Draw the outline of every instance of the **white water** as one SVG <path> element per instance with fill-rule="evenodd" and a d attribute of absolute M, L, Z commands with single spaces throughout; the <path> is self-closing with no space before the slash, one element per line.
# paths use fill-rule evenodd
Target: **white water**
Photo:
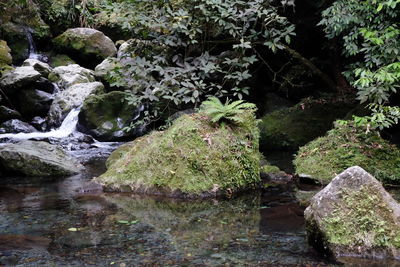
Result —
<path fill-rule="evenodd" d="M 0 139 L 9 138 L 9 139 L 20 140 L 36 139 L 53 138 L 65 138 L 72 134 L 76 130 L 76 126 L 78 121 L 78 116 L 81 108 L 77 108 L 70 111 L 70 112 L 64 120 L 61 125 L 58 129 L 54 129 L 48 132 L 36 132 L 28 133 L 6 134 L 0 134 Z"/>

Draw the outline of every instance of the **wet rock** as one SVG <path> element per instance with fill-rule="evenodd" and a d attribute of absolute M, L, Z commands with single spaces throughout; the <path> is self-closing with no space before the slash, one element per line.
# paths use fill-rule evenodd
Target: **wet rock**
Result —
<path fill-rule="evenodd" d="M 41 176 L 45 177 L 50 176 L 66 176 L 76 174 L 84 168 L 79 163 L 58 146 L 44 142 L 26 141 L 15 144 L 7 144 L 0 147 L 0 168 L 6 172 L 17 173 L 26 176 Z"/>
<path fill-rule="evenodd" d="M 336 123 L 335 128 L 329 131 L 326 135 L 315 140 L 300 148 L 295 158 L 294 163 L 296 169 L 296 173 L 301 177 L 306 177 L 322 184 L 328 184 L 332 178 L 347 168 L 356 165 L 362 167 L 383 183 L 394 184 L 400 184 L 400 149 L 395 145 L 383 139 L 377 131 L 371 129 L 367 134 L 365 128 L 355 126 L 350 122 L 344 125 Z"/>
<path fill-rule="evenodd" d="M 32 119 L 31 124 L 32 125 L 37 129 L 42 130 L 40 131 L 45 131 L 47 127 L 47 124 L 45 119 L 41 117 L 37 116 Z"/>
<path fill-rule="evenodd" d="M 52 68 L 46 63 L 43 62 L 36 59 L 27 59 L 23 62 L 22 66 L 31 66 L 43 76 L 47 78 L 50 73 L 52 72 Z"/>
<path fill-rule="evenodd" d="M 128 132 L 123 130 L 126 127 L 140 115 L 140 110 L 132 105 L 129 105 L 126 99 L 127 94 L 124 92 L 114 91 L 106 94 L 94 95 L 89 96 L 85 101 L 79 116 L 79 129 L 90 134 L 100 141 L 114 141 L 119 140 L 137 135 L 135 131 Z"/>
<path fill-rule="evenodd" d="M 352 256 L 374 258 L 400 258 L 400 206 L 375 178 L 358 166 L 347 169 L 333 179 L 331 183 L 311 199 L 311 203 L 304 213 L 307 226 L 308 240 L 316 248 L 335 257 L 346 256 Z"/>
<path fill-rule="evenodd" d="M 66 116 L 72 109 L 80 107 L 88 96 L 92 94 L 99 94 L 104 92 L 104 87 L 102 83 L 98 82 L 93 82 L 89 83 L 81 83 L 73 85 L 62 91 L 56 95 L 54 100 L 50 108 L 49 115 L 49 120 L 51 125 L 60 125 L 62 121 Z"/>
<path fill-rule="evenodd" d="M 22 90 L 18 95 L 20 105 L 19 109 L 25 118 L 31 118 L 35 116 L 46 116 L 48 112 L 53 101 L 54 96 L 44 91 L 36 90 Z"/>
<path fill-rule="evenodd" d="M 0 123 L 2 123 L 9 120 L 16 119 L 21 119 L 22 117 L 20 113 L 19 112 L 9 108 L 5 106 L 0 106 Z"/>
<path fill-rule="evenodd" d="M 266 182 L 271 182 L 275 184 L 285 184 L 289 183 L 293 181 L 293 176 L 282 171 L 276 166 L 275 166 L 267 164 L 260 167 L 260 175 L 263 181 Z"/>
<path fill-rule="evenodd" d="M 188 197 L 192 198 L 213 197 L 220 195 L 228 194 L 255 187 L 260 181 L 259 169 L 258 132 L 254 115 L 251 111 L 243 113 L 245 124 L 227 127 L 220 127 L 212 124 L 207 116 L 201 113 L 189 115 L 185 115 L 174 121 L 171 127 L 163 132 L 153 132 L 146 136 L 137 139 L 130 145 L 130 149 L 125 153 L 115 152 L 120 154 L 112 157 L 114 162 L 112 164 L 108 163 L 109 168 L 106 173 L 95 179 L 109 191 L 120 191 L 164 195 L 183 198 Z"/>
<path fill-rule="evenodd" d="M 94 72 L 91 70 L 82 67 L 76 64 L 66 66 L 62 66 L 54 68 L 52 73 L 49 75 L 49 79 L 53 82 L 55 82 L 62 88 L 67 88 L 75 84 L 84 83 L 95 82 Z"/>
<path fill-rule="evenodd" d="M 37 132 L 37 131 L 34 127 L 27 123 L 19 120 L 17 119 L 13 119 L 5 122 L 0 125 L 0 129 L 4 129 L 4 133 L 26 133 Z"/>
<path fill-rule="evenodd" d="M 55 86 L 57 86 L 47 79 L 43 77 L 42 77 L 36 81 L 30 86 L 28 86 L 32 89 L 35 89 L 46 92 L 47 93 L 53 94 L 55 90 Z"/>
<path fill-rule="evenodd" d="M 41 74 L 32 67 L 30 66 L 26 66 L 22 67 L 18 67 L 11 71 L 4 74 L 0 81 L 0 86 L 6 89 L 13 88 L 20 88 L 36 81 L 41 77 Z"/>
<path fill-rule="evenodd" d="M 111 57 L 117 54 L 117 50 L 112 40 L 101 32 L 97 30 L 89 28 L 76 28 L 72 29 L 69 29 L 65 32 L 54 39 L 54 42 L 59 49 L 66 53 L 70 53 L 71 57 L 74 57 L 81 60 L 78 60 L 82 65 L 91 66 L 93 67 L 98 64 L 107 57 Z"/>
<path fill-rule="evenodd" d="M 293 107 L 283 109 L 275 111 L 264 116 L 260 125 L 260 149 L 264 152 L 270 150 L 295 150 L 316 138 L 323 135 L 332 128 L 333 123 L 336 119 L 343 118 L 352 107 L 352 104 L 337 100 L 313 100 L 307 99 Z"/>

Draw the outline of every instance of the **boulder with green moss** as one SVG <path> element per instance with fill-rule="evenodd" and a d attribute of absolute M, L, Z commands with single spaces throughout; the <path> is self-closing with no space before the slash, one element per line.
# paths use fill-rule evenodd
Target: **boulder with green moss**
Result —
<path fill-rule="evenodd" d="M 117 50 L 112 40 L 106 36 L 101 32 L 97 30 L 89 28 L 74 28 L 66 31 L 54 39 L 54 42 L 57 48 L 61 51 L 67 53 L 83 65 L 87 67 L 94 67 L 107 57 L 112 57 L 117 54 Z"/>
<path fill-rule="evenodd" d="M 202 113 L 184 115 L 174 121 L 171 127 L 162 132 L 155 132 L 137 139 L 127 147 L 123 147 L 123 152 L 116 150 L 117 155 L 111 156 L 107 172 L 95 179 L 108 191 L 123 191 L 191 198 L 212 197 L 236 192 L 255 187 L 260 181 L 260 155 L 258 151 L 258 143 L 259 133 L 253 112 L 249 111 L 241 114 L 244 118 L 244 122 L 238 125 L 226 124 L 217 124 L 211 123 L 210 118 Z"/>
<path fill-rule="evenodd" d="M 260 147 L 261 151 L 272 150 L 295 150 L 316 138 L 325 134 L 328 130 L 332 128 L 332 124 L 336 119 L 344 117 L 351 108 L 351 104 L 342 101 L 332 100 L 312 100 L 308 99 L 292 107 L 281 109 L 268 114 L 261 119 L 260 128 Z"/>
<path fill-rule="evenodd" d="M 79 116 L 79 126 L 81 130 L 88 133 L 99 140 L 106 141 L 114 141 L 128 138 L 137 135 L 134 131 L 124 131 L 123 129 L 128 126 L 138 117 L 140 110 L 133 105 L 129 105 L 126 99 L 127 93 L 119 91 L 113 91 L 107 94 L 91 95 L 85 101 Z"/>
<path fill-rule="evenodd" d="M 74 62 L 69 56 L 62 54 L 58 54 L 50 56 L 50 65 L 55 68 L 55 67 L 64 66 L 75 64 L 75 60 Z"/>
<path fill-rule="evenodd" d="M 304 211 L 309 242 L 318 249 L 335 257 L 346 256 L 352 256 L 374 258 L 400 258 L 400 206 L 375 178 L 361 168 L 357 166 L 348 169 L 334 178 L 330 184 L 312 198 L 310 206 Z"/>
<path fill-rule="evenodd" d="M 12 63 L 12 59 L 11 54 L 10 55 L 11 50 L 8 46 L 6 41 L 0 40 L 0 65 L 9 65 Z"/>
<path fill-rule="evenodd" d="M 344 125 L 336 123 L 335 128 L 330 131 L 323 137 L 316 139 L 300 149 L 294 161 L 297 174 L 311 178 L 323 184 L 329 183 L 333 177 L 347 168 L 356 165 L 360 166 L 384 183 L 396 184 L 400 184 L 400 149 L 381 138 L 376 131 L 371 131 L 366 134 L 366 129 L 355 127 L 350 123 Z"/>

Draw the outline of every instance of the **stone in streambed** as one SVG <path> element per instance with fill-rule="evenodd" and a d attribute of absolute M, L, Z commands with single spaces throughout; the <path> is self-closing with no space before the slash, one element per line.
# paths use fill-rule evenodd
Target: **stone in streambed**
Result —
<path fill-rule="evenodd" d="M 26 133 L 37 132 L 37 128 L 36 130 L 34 127 L 27 123 L 19 120 L 17 119 L 13 119 L 5 122 L 0 125 L 0 132 L 3 133 Z"/>
<path fill-rule="evenodd" d="M 351 256 L 373 258 L 391 258 L 400 259 L 400 206 L 375 178 L 358 166 L 354 166 L 346 170 L 334 178 L 330 184 L 312 198 L 310 206 L 304 211 L 309 242 L 315 247 L 325 253 L 330 254 L 337 258 L 341 256 Z"/>
<path fill-rule="evenodd" d="M 26 141 L 15 144 L 8 144 L 0 146 L 0 170 L 9 173 L 13 173 L 28 176 L 66 176 L 75 174 L 82 170 L 83 168 L 76 160 L 66 153 L 63 149 L 58 146 L 44 142 Z"/>
<path fill-rule="evenodd" d="M 31 66 L 24 66 L 22 67 L 18 67 L 11 71 L 4 74 L 2 78 L 0 80 L 0 87 L 7 89 L 11 89 L 20 88 L 24 86 L 26 86 L 38 80 L 42 75 Z"/>
<path fill-rule="evenodd" d="M 0 106 L 0 123 L 2 123 L 9 120 L 16 119 L 21 119 L 22 117 L 20 113 L 19 112 L 9 108 L 5 106 Z"/>

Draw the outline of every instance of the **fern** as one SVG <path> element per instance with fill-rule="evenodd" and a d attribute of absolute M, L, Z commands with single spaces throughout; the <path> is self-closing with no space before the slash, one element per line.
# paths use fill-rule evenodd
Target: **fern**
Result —
<path fill-rule="evenodd" d="M 243 123 L 243 117 L 240 115 L 247 110 L 255 110 L 256 106 L 254 104 L 245 102 L 242 100 L 235 101 L 231 103 L 228 99 L 224 105 L 217 97 L 211 97 L 202 103 L 201 107 L 201 111 L 208 115 L 213 123 L 216 123 L 222 121 L 228 121 L 234 123 Z"/>

